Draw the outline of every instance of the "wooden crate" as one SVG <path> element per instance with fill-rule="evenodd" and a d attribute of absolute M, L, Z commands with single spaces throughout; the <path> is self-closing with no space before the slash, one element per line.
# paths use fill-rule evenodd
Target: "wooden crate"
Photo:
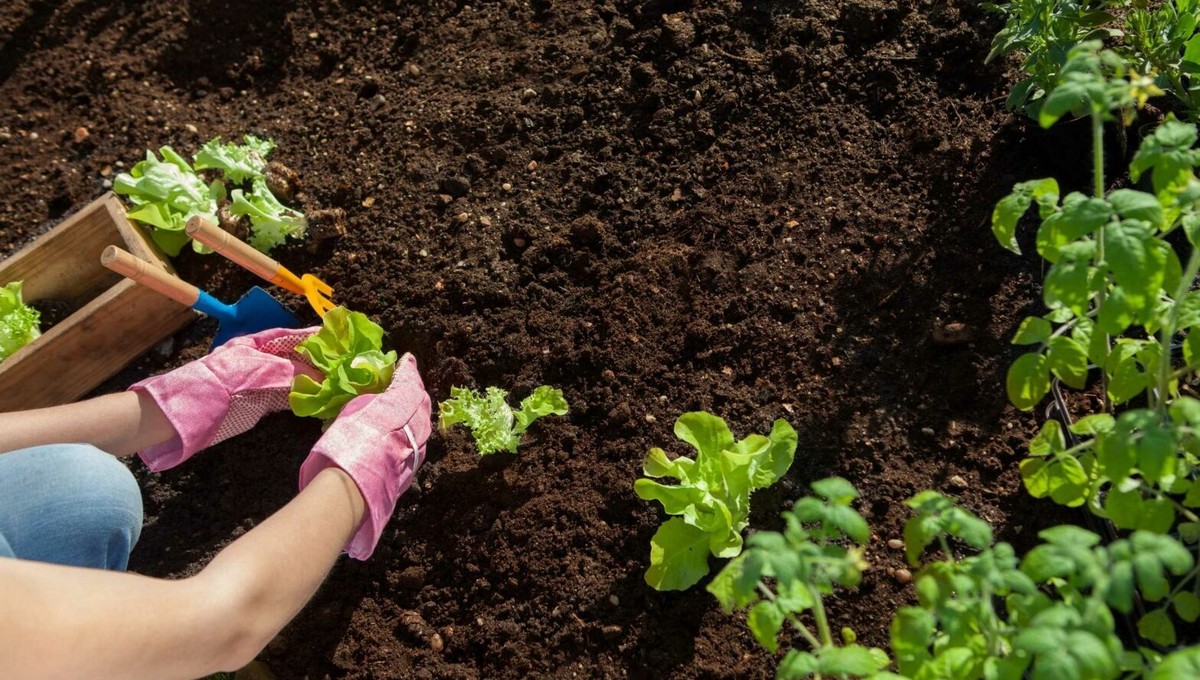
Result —
<path fill-rule="evenodd" d="M 109 192 L 7 259 L 0 261 L 0 286 L 21 279 L 25 301 L 58 300 L 79 308 L 73 314 L 0 363 L 0 412 L 56 405 L 73 401 L 85 395 L 143 353 L 193 320 L 197 314 L 189 309 L 106 269 L 100 263 L 100 254 L 109 244 L 118 246 L 173 273 L 169 261 L 141 227 L 126 220 L 123 204 Z"/>

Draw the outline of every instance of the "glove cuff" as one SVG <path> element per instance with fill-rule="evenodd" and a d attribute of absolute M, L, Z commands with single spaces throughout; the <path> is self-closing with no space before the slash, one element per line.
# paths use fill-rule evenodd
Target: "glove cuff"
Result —
<path fill-rule="evenodd" d="M 362 522 L 344 550 L 355 560 L 366 560 L 372 555 L 395 508 L 399 498 L 413 483 L 416 472 L 424 458 L 424 447 L 417 445 L 416 435 L 408 424 L 399 430 L 384 433 L 356 423 L 346 423 L 335 432 L 327 432 L 317 444 L 301 467 L 299 489 L 303 490 L 321 471 L 330 466 L 338 467 L 351 477 L 363 497 L 365 509 Z M 356 448 L 351 443 L 364 444 L 387 451 L 385 472 L 379 469 L 380 462 L 377 457 L 368 458 L 352 455 Z"/>
<path fill-rule="evenodd" d="M 147 448 L 139 452 L 139 456 L 151 471 L 158 472 L 177 466 L 211 443 L 227 412 L 230 396 L 224 384 L 201 362 L 192 362 L 166 374 L 149 378 L 132 385 L 129 390 L 142 391 L 150 396 L 174 428 L 176 436 L 170 440 Z"/>

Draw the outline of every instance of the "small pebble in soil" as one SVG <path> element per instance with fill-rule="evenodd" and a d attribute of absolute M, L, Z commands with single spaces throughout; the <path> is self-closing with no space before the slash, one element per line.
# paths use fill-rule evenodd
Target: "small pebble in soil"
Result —
<path fill-rule="evenodd" d="M 602 373 L 603 379 L 609 382 L 615 381 L 616 377 L 614 372 L 610 369 L 605 369 Z"/>
<path fill-rule="evenodd" d="M 481 216 L 479 219 L 480 224 L 486 227 L 490 227 L 492 223 L 489 217 L 485 216 Z"/>
<path fill-rule="evenodd" d="M 904 542 L 899 539 L 889 539 L 887 542 L 888 547 L 895 550 L 900 550 L 904 548 Z"/>
<path fill-rule="evenodd" d="M 952 322 L 948 323 L 935 325 L 932 335 L 933 342 L 938 345 L 947 346 L 951 346 L 963 344 L 970 342 L 973 338 L 973 332 L 966 324 L 959 322 Z"/>
<path fill-rule="evenodd" d="M 652 424 L 656 422 L 656 417 L 652 414 L 646 414 L 644 417 L 645 422 Z"/>
<path fill-rule="evenodd" d="M 527 88 L 521 92 L 521 99 L 530 99 L 537 96 L 537 91 L 531 88 Z"/>
<path fill-rule="evenodd" d="M 73 134 L 74 143 L 79 144 L 87 140 L 90 135 L 90 133 L 86 127 L 82 126 L 76 128 Z"/>
<path fill-rule="evenodd" d="M 618 625 L 606 625 L 601 628 L 601 632 L 605 637 L 612 638 L 618 637 L 622 635 L 623 631 L 622 627 Z"/>
<path fill-rule="evenodd" d="M 798 226 L 799 222 L 796 220 L 788 220 L 784 226 L 788 229 L 792 229 Z"/>
<path fill-rule="evenodd" d="M 194 124 L 185 124 L 185 129 L 192 134 L 198 134 L 199 130 Z"/>
<path fill-rule="evenodd" d="M 367 196 L 362 202 L 363 207 L 369 207 L 373 206 L 375 202 L 375 198 L 372 196 Z"/>
<path fill-rule="evenodd" d="M 31 132 L 27 137 L 31 140 L 36 140 L 39 138 L 39 134 L 36 132 Z"/>
<path fill-rule="evenodd" d="M 912 581 L 912 573 L 908 569 L 903 568 L 899 569 L 895 569 L 894 576 L 898 582 L 907 584 Z"/>
<path fill-rule="evenodd" d="M 415 77 L 421 75 L 421 69 L 415 64 L 410 64 L 406 65 L 406 70 L 408 74 Z"/>
<path fill-rule="evenodd" d="M 424 249 L 421 249 L 417 254 L 421 257 L 428 257 L 428 251 Z"/>
<path fill-rule="evenodd" d="M 455 221 L 461 224 L 468 222 L 470 219 L 470 214 L 466 212 L 459 212 L 455 217 Z"/>
<path fill-rule="evenodd" d="M 924 427 L 920 430 L 922 434 L 931 437 L 937 435 L 934 429 L 930 427 Z"/>
<path fill-rule="evenodd" d="M 969 485 L 965 478 L 959 475 L 952 475 L 948 480 L 949 484 L 954 487 L 961 489 L 967 488 Z"/>
<path fill-rule="evenodd" d="M 527 169 L 532 172 L 538 170 L 538 164 L 536 160 L 531 160 L 527 166 Z"/>
<path fill-rule="evenodd" d="M 609 601 L 611 605 L 615 607 L 619 606 L 620 602 L 619 598 L 616 594 L 609 596 Z"/>
<path fill-rule="evenodd" d="M 507 191 L 512 191 L 513 187 L 514 186 L 510 183 L 505 182 L 501 186 L 501 187 L 504 191 L 509 192 Z"/>
<path fill-rule="evenodd" d="M 105 178 L 107 179 L 102 180 L 102 185 L 105 189 L 109 189 L 113 186 L 113 182 L 111 179 Z"/>

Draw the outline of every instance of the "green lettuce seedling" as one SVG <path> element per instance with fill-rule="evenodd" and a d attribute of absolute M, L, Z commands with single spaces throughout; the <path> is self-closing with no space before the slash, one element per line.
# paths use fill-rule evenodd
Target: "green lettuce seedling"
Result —
<path fill-rule="evenodd" d="M 222 143 L 220 136 L 204 144 L 195 156 L 195 170 L 217 169 L 221 171 L 225 179 L 235 184 L 241 184 L 247 181 L 262 178 L 267 163 L 266 157 L 276 146 L 272 140 L 263 140 L 251 135 L 245 135 L 242 144 Z"/>
<path fill-rule="evenodd" d="M 176 256 L 189 239 L 184 230 L 187 220 L 199 215 L 212 223 L 217 223 L 217 200 L 224 197 L 224 188 L 218 181 L 208 186 L 191 166 L 168 145 L 160 148 L 163 159 L 159 160 L 152 151 L 147 151 L 145 160 L 135 165 L 130 172 L 117 175 L 113 187 L 116 193 L 127 196 L 134 207 L 127 215 L 131 219 L 151 225 L 155 228 L 152 234 L 154 240 L 169 256 Z M 205 252 L 197 241 L 192 246 L 199 252 Z"/>
<path fill-rule="evenodd" d="M 565 415 L 568 411 L 568 405 L 560 389 L 547 386 L 540 386 L 521 402 L 520 409 L 515 412 L 507 403 L 508 391 L 495 387 L 488 387 L 483 394 L 471 389 L 456 387 L 451 388 L 451 398 L 439 404 L 439 425 L 444 430 L 456 424 L 464 424 L 469 428 L 482 456 L 501 451 L 516 452 L 522 435 L 535 420 L 546 415 Z"/>
<path fill-rule="evenodd" d="M 643 464 L 645 478 L 636 481 L 634 488 L 639 498 L 659 501 L 669 515 L 676 515 L 658 529 L 651 542 L 651 565 L 645 575 L 646 582 L 657 590 L 686 590 L 709 572 L 708 555 L 734 557 L 741 553 L 743 542 L 741 534 L 748 524 L 750 492 L 771 485 L 783 476 L 792 464 L 797 444 L 797 433 L 783 420 L 776 420 L 769 436 L 751 435 L 737 443 L 722 418 L 703 412 L 690 412 L 682 415 L 675 423 L 674 431 L 677 437 L 693 446 L 698 452 L 695 460 L 684 457 L 669 460 L 661 448 L 651 448 Z M 653 479 L 671 477 L 680 480 L 678 485 L 665 485 Z"/>
<path fill-rule="evenodd" d="M 330 423 L 350 400 L 362 394 L 383 392 L 391 383 L 397 358 L 396 351 L 382 352 L 383 329 L 363 314 L 339 306 L 326 314 L 320 331 L 296 346 L 296 350 L 326 375 L 320 383 L 305 375 L 299 375 L 294 379 L 288 401 L 293 412 L 301 417 L 312 416 Z"/>
<path fill-rule="evenodd" d="M 247 193 L 235 188 L 231 193 L 230 213 L 236 216 L 248 216 L 251 223 L 251 233 L 248 243 L 258 250 L 265 253 L 282 244 L 288 237 L 303 238 L 307 229 L 307 220 L 303 213 L 282 204 L 272 193 L 262 177 L 253 179 L 251 192 Z"/>
<path fill-rule="evenodd" d="M 229 193 L 231 215 L 248 217 L 251 225 L 249 244 L 264 253 L 283 243 L 289 237 L 302 239 L 307 229 L 307 220 L 301 211 L 283 205 L 269 190 L 265 177 L 266 157 L 276 145 L 273 141 L 246 135 L 242 144 L 222 143 L 219 136 L 203 145 L 194 158 L 194 167 L 169 147 L 161 147 L 162 161 L 151 152 L 128 173 L 119 174 L 113 183 L 116 193 L 127 196 L 134 206 L 127 217 L 154 226 L 153 238 L 168 255 L 175 256 L 189 239 L 184 230 L 187 220 L 199 215 L 212 223 L 218 223 L 217 206 L 226 199 L 226 181 L 235 187 L 250 182 L 249 192 L 237 187 Z M 197 170 L 219 170 L 223 178 L 206 185 Z M 198 242 L 192 242 L 196 252 L 211 252 Z"/>
<path fill-rule="evenodd" d="M 0 362 L 22 347 L 40 336 L 39 322 L 40 318 L 39 312 L 24 304 L 22 297 L 22 281 L 14 281 L 0 288 Z"/>

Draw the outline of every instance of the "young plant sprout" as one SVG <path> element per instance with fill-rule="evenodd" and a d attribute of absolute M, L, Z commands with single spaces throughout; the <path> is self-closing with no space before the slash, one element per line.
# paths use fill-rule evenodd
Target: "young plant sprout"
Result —
<path fill-rule="evenodd" d="M 444 430 L 456 424 L 463 424 L 467 426 L 476 442 L 480 455 L 486 455 L 502 451 L 516 453 L 522 435 L 535 420 L 546 415 L 565 415 L 568 411 L 568 405 L 560 389 L 541 385 L 530 395 L 522 400 L 519 410 L 514 411 L 507 403 L 508 392 L 498 387 L 488 387 L 484 393 L 466 388 L 455 387 L 451 388 L 451 398 L 442 402 L 438 406 L 440 427 Z"/>
<path fill-rule="evenodd" d="M 22 281 L 16 281 L 0 287 L 0 361 L 2 361 L 22 347 L 31 342 L 40 336 L 40 316 L 39 312 L 25 304 L 22 297 Z"/>
<path fill-rule="evenodd" d="M 349 401 L 362 394 L 383 392 L 390 385 L 394 372 L 398 354 L 394 351 L 382 352 L 383 329 L 361 313 L 351 312 L 343 307 L 337 307 L 326 314 L 320 331 L 297 345 L 296 350 L 326 375 L 320 383 L 305 375 L 299 375 L 294 379 L 289 397 L 290 406 L 296 415 L 317 417 L 329 424 Z"/>
<path fill-rule="evenodd" d="M 645 575 L 646 582 L 657 590 L 686 590 L 708 574 L 708 556 L 734 557 L 741 553 L 743 542 L 741 534 L 748 524 L 750 495 L 754 490 L 770 486 L 783 476 L 791 466 L 797 445 L 797 433 L 786 421 L 776 419 L 769 436 L 753 435 L 735 442 L 732 432 L 721 418 L 705 412 L 684 413 L 675 424 L 675 435 L 698 450 L 695 459 L 681 457 L 670 460 L 661 448 L 650 449 L 643 465 L 645 478 L 636 480 L 634 490 L 641 499 L 659 501 L 668 515 L 675 515 L 660 527 L 651 540 L 651 564 Z M 679 479 L 678 485 L 667 485 L 654 480 L 667 477 Z"/>

